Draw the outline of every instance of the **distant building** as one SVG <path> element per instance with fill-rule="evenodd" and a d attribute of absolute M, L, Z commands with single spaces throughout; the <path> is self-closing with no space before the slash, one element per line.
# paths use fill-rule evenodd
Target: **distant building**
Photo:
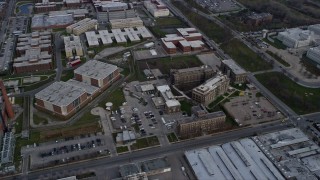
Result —
<path fill-rule="evenodd" d="M 180 112 L 181 110 L 181 105 L 179 101 L 178 101 L 168 85 L 161 85 L 163 86 L 158 86 L 156 87 L 159 94 L 162 99 L 163 97 L 164 108 L 167 114 L 168 113 L 173 113 Z M 153 101 L 156 102 L 155 106 L 159 106 L 158 103 L 159 102 Z"/>
<path fill-rule="evenodd" d="M 71 8 L 76 8 L 81 6 L 82 0 L 64 0 L 66 7 Z"/>
<path fill-rule="evenodd" d="M 77 56 L 83 56 L 83 50 L 81 42 L 79 36 L 65 36 L 64 38 L 65 50 L 66 56 L 67 58 Z"/>
<path fill-rule="evenodd" d="M 16 51 L 17 57 L 13 61 L 13 69 L 15 73 L 24 73 L 31 72 L 44 71 L 52 69 L 52 44 L 51 33 L 47 31 L 43 32 L 36 32 L 38 31 L 28 34 L 23 34 L 19 35 L 17 40 Z"/>
<path fill-rule="evenodd" d="M 68 9 L 66 10 L 54 11 L 50 11 L 49 14 L 49 16 L 53 16 L 66 15 L 72 15 L 73 19 L 76 20 L 80 20 L 85 18 L 89 15 L 89 11 L 86 9 Z"/>
<path fill-rule="evenodd" d="M 258 26 L 262 24 L 269 23 L 271 22 L 273 18 L 272 14 L 268 13 L 252 13 L 252 14 L 248 16 L 247 20 L 247 24 L 249 24 L 253 26 Z"/>
<path fill-rule="evenodd" d="M 13 163 L 14 158 L 15 142 L 15 137 L 13 132 L 6 132 L 2 140 L 1 157 L 1 166 L 5 164 L 12 163 Z"/>
<path fill-rule="evenodd" d="M 165 36 L 167 37 L 161 38 L 161 42 L 164 48 L 168 54 L 176 54 L 178 47 L 182 52 L 187 53 L 192 51 L 203 50 L 205 45 L 202 41 L 202 36 L 200 33 L 199 34 L 195 28 L 177 28 L 178 34 L 169 34 Z"/>
<path fill-rule="evenodd" d="M 315 34 L 320 35 L 320 24 L 314 24 L 316 25 L 312 25 L 308 26 L 308 30 L 313 31 Z"/>
<path fill-rule="evenodd" d="M 110 21 L 110 20 L 121 19 L 132 18 L 136 17 L 136 13 L 131 3 L 125 3 L 117 1 L 95 1 L 93 2 L 97 12 L 97 18 L 98 22 L 104 24 Z"/>
<path fill-rule="evenodd" d="M 119 70 L 117 66 L 105 63 L 95 60 L 90 60 L 78 68 L 74 70 L 74 76 L 77 81 L 84 82 L 93 86 L 101 88 L 103 90 L 110 86 L 111 84 L 120 78 L 120 75 Z"/>
<path fill-rule="evenodd" d="M 170 11 L 169 10 L 164 3 L 160 0 L 145 0 L 144 3 L 144 7 L 155 17 L 163 17 L 168 16 L 170 15 Z"/>
<path fill-rule="evenodd" d="M 174 85 L 178 88 L 182 90 L 193 88 L 201 84 L 207 80 L 211 78 L 217 73 L 214 69 L 209 66 L 202 66 L 200 67 L 195 67 L 183 69 L 171 69 L 170 71 L 170 75 L 171 83 Z"/>
<path fill-rule="evenodd" d="M 314 38 L 314 33 L 311 31 L 307 30 L 303 30 L 299 28 L 291 28 L 293 29 L 288 29 L 282 32 L 278 33 L 277 39 L 279 40 L 285 45 L 290 48 L 297 48 L 307 46 L 309 46 Z"/>
<path fill-rule="evenodd" d="M 110 24 L 112 29 L 118 29 L 134 27 L 139 27 L 143 26 L 143 22 L 140 17 L 134 17 L 134 18 L 118 19 L 110 20 Z"/>
<path fill-rule="evenodd" d="M 31 28 L 33 31 L 36 30 L 42 30 L 60 28 L 64 28 L 72 24 L 74 20 L 72 15 L 71 14 L 61 15 L 51 16 L 40 14 L 36 14 L 38 15 L 34 15 L 32 19 Z"/>
<path fill-rule="evenodd" d="M 192 90 L 192 98 L 193 100 L 206 106 L 207 106 L 212 102 L 219 96 L 227 92 L 229 85 L 229 79 L 226 75 L 218 74 L 218 75 L 206 81 L 206 82 L 201 85 L 197 87 Z"/>
<path fill-rule="evenodd" d="M 221 71 L 225 74 L 226 74 L 229 79 L 230 77 L 230 81 L 233 83 L 237 84 L 244 83 L 246 82 L 247 72 L 233 60 L 231 59 L 227 60 L 223 60 L 221 64 Z"/>
<path fill-rule="evenodd" d="M 211 133 L 216 130 L 217 130 L 223 126 L 226 119 L 226 116 L 223 111 L 221 111 L 210 113 L 204 108 L 200 106 L 194 106 L 193 105 L 192 110 L 193 115 L 190 117 L 188 117 L 178 120 L 177 131 L 179 136 L 183 138 L 189 138 L 203 135 L 204 134 Z"/>
<path fill-rule="evenodd" d="M 103 45 L 110 45 L 114 42 L 119 43 L 127 43 L 128 39 L 132 42 L 138 42 L 142 40 L 140 39 L 149 39 L 153 37 L 152 34 L 148 31 L 146 27 L 142 26 L 140 27 L 133 28 L 115 29 L 111 29 L 111 33 L 107 30 L 102 30 L 98 31 L 98 35 L 96 32 L 93 31 L 85 32 L 89 47 L 99 46 L 101 42 L 102 44 Z"/>
<path fill-rule="evenodd" d="M 66 28 L 67 33 L 72 33 L 78 36 L 83 33 L 89 30 L 95 29 L 97 27 L 98 23 L 96 19 L 85 18 L 85 19 L 79 21 L 67 27 Z"/>
<path fill-rule="evenodd" d="M 51 2 L 48 0 L 42 0 L 41 2 L 35 3 L 34 8 L 35 13 L 42 13 L 52 11 L 56 11 L 60 9 L 60 6 L 62 6 L 62 3 L 56 2 L 51 1 Z"/>
<path fill-rule="evenodd" d="M 7 8 L 8 4 L 5 2 L 0 2 L 0 20 L 4 19 L 2 18 L 6 16 L 5 15 Z"/>
<path fill-rule="evenodd" d="M 307 57 L 313 61 L 318 65 L 316 66 L 320 68 L 320 46 L 318 46 L 316 47 L 310 48 L 307 52 Z"/>

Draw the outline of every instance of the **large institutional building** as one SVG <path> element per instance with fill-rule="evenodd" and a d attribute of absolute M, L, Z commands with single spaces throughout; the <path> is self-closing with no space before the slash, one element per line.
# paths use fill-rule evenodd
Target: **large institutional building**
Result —
<path fill-rule="evenodd" d="M 192 106 L 192 111 L 193 115 L 190 117 L 185 118 L 178 120 L 178 124 L 177 129 L 178 135 L 182 138 L 189 138 L 193 137 L 200 136 L 207 133 L 211 133 L 216 130 L 222 127 L 223 127 L 226 117 L 225 112 L 221 111 L 210 113 L 204 108 L 200 106 L 194 106 L 193 108 Z"/>
<path fill-rule="evenodd" d="M 119 70 L 116 66 L 98 61 L 94 60 L 90 60 L 78 68 L 74 70 L 75 79 L 72 79 L 66 82 L 56 82 L 41 91 L 35 95 L 36 102 L 35 105 L 39 109 L 50 112 L 62 118 L 68 118 L 72 116 L 77 110 L 84 106 L 100 93 L 107 88 L 114 82 L 120 78 Z"/>
<path fill-rule="evenodd" d="M 197 87 L 192 90 L 192 98 L 193 100 L 206 106 L 207 106 L 212 102 L 219 96 L 227 92 L 229 85 L 229 79 L 226 75 L 218 74 L 218 75 L 208 80 L 203 84 Z"/>
<path fill-rule="evenodd" d="M 181 110 L 181 105 L 179 101 L 176 98 L 172 92 L 169 86 L 167 85 L 163 85 L 161 86 L 157 86 L 156 88 L 158 92 L 159 96 L 160 94 L 160 98 L 161 99 L 157 98 L 153 100 L 156 107 L 157 106 L 163 106 L 166 112 L 167 113 L 171 113 L 180 112 Z"/>
<path fill-rule="evenodd" d="M 23 34 L 19 35 L 17 42 L 16 49 L 17 58 L 13 59 L 13 70 L 17 73 L 24 73 L 31 72 L 44 71 L 52 69 L 52 54 L 51 56 L 52 48 L 51 33 L 46 31 L 44 32 L 36 32 L 38 31 L 28 34 Z"/>
<path fill-rule="evenodd" d="M 96 19 L 85 18 L 85 19 L 79 21 L 67 27 L 66 26 L 66 30 L 68 33 L 72 33 L 78 36 L 83 33 L 89 30 L 91 30 L 97 27 L 98 23 Z"/>
<path fill-rule="evenodd" d="M 222 72 L 227 75 L 228 78 L 230 78 L 230 81 L 233 83 L 237 84 L 244 83 L 246 82 L 247 72 L 234 61 L 235 60 L 230 59 L 228 60 L 223 60 L 220 67 Z"/>
<path fill-rule="evenodd" d="M 161 39 L 162 44 L 164 48 L 168 54 L 176 54 L 178 49 L 185 53 L 204 49 L 204 45 L 205 45 L 202 41 L 203 35 L 194 28 L 177 28 L 178 34 L 169 34 L 162 38 Z"/>
<path fill-rule="evenodd" d="M 144 3 L 145 8 L 155 17 L 162 17 L 169 16 L 170 12 L 169 10 L 164 3 L 160 0 L 145 0 Z"/>
<path fill-rule="evenodd" d="M 148 39 L 152 38 L 152 34 L 148 31 L 146 27 L 143 26 L 134 28 L 114 29 L 111 29 L 111 33 L 107 30 L 101 30 L 97 33 L 94 31 L 85 32 L 89 47 L 99 46 L 101 41 L 103 46 L 104 45 L 110 45 L 114 42 L 119 43 L 125 43 L 129 40 L 132 42 L 138 42 L 142 39 Z"/>
<path fill-rule="evenodd" d="M 133 17 L 135 18 L 118 19 L 110 20 L 110 24 L 112 29 L 118 29 L 134 27 L 140 27 L 144 25 L 142 19 L 138 17 Z"/>
<path fill-rule="evenodd" d="M 209 66 L 202 66 L 200 67 L 195 67 L 183 69 L 171 69 L 170 71 L 170 75 L 171 83 L 181 90 L 191 89 L 201 84 L 207 80 L 211 78 L 217 73 L 214 69 Z"/>
<path fill-rule="evenodd" d="M 64 38 L 65 50 L 66 56 L 67 58 L 77 56 L 83 56 L 83 50 L 81 42 L 79 36 L 65 36 Z"/>
<path fill-rule="evenodd" d="M 94 5 L 94 6 L 96 9 L 97 14 L 97 18 L 98 22 L 104 24 L 110 21 L 110 20 L 121 19 L 132 18 L 136 17 L 136 13 L 131 3 L 127 3 L 116 1 L 111 0 L 109 1 L 93 1 Z"/>

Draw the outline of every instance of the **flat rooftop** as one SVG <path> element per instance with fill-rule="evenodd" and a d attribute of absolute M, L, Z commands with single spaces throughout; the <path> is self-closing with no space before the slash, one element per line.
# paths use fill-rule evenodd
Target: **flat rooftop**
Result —
<path fill-rule="evenodd" d="M 198 179 L 216 179 L 220 180 L 229 179 L 245 180 L 262 179 L 274 179 L 283 180 L 285 179 L 277 169 L 270 161 L 262 152 L 257 145 L 252 139 L 246 138 L 240 140 L 227 143 L 223 144 L 220 146 L 211 146 L 207 148 L 204 148 L 187 151 L 184 153 L 187 159 L 197 178 Z"/>
<path fill-rule="evenodd" d="M 77 86 L 72 85 L 68 83 L 59 81 L 61 82 L 55 82 L 35 95 L 36 98 L 53 104 L 59 106 L 66 106 L 73 102 L 77 99 L 83 94 L 86 93 L 84 88 L 80 88 Z"/>
<path fill-rule="evenodd" d="M 234 73 L 238 75 L 239 74 L 245 74 L 246 72 L 243 68 L 238 65 L 234 60 L 228 59 L 230 60 L 223 60 L 222 62 L 231 69 Z"/>
<path fill-rule="evenodd" d="M 228 79 L 227 76 L 220 74 L 218 74 L 218 75 L 206 81 L 206 82 L 199 86 L 193 89 L 195 91 L 202 93 L 206 93 L 217 88 L 219 84 L 227 79 Z"/>
<path fill-rule="evenodd" d="M 83 76 L 89 77 L 95 79 L 103 79 L 107 77 L 111 74 L 116 70 L 119 68 L 115 65 L 109 64 L 95 60 L 90 60 L 86 62 L 86 63 L 74 70 L 74 73 L 79 74 Z"/>
<path fill-rule="evenodd" d="M 95 93 L 99 90 L 99 88 L 91 85 L 87 83 L 74 80 L 75 79 L 71 79 L 67 81 L 67 83 L 80 88 L 84 89 L 86 92 L 87 93 L 91 95 Z"/>

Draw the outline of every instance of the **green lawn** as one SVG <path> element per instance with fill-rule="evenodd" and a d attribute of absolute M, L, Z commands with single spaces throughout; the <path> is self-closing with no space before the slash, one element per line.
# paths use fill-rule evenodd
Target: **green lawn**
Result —
<path fill-rule="evenodd" d="M 281 73 L 277 72 L 271 72 L 273 73 L 268 73 L 256 75 L 256 78 L 275 95 L 281 100 L 294 110 L 297 114 L 304 114 L 309 113 L 318 112 L 320 108 L 320 89 L 313 89 L 304 87 L 297 84 L 287 77 Z"/>
<path fill-rule="evenodd" d="M 124 153 L 129 151 L 129 150 L 127 146 L 119 146 L 121 147 L 116 147 L 117 154 L 118 153 Z"/>
<path fill-rule="evenodd" d="M 169 142 L 174 142 L 179 141 L 176 135 L 174 134 L 176 133 L 169 133 L 171 134 L 167 134 L 167 139 L 168 137 Z"/>
<path fill-rule="evenodd" d="M 193 105 L 193 104 L 188 102 L 184 100 L 185 101 L 180 101 L 181 107 L 181 111 L 183 111 L 187 113 L 189 117 L 190 115 L 191 117 L 191 108 Z"/>
<path fill-rule="evenodd" d="M 23 120 L 23 111 L 19 116 L 18 118 L 17 116 L 15 123 L 14 128 L 15 126 L 15 132 L 16 134 L 20 134 L 22 132 Z"/>
<path fill-rule="evenodd" d="M 284 60 L 278 55 L 268 50 L 265 52 L 267 53 L 275 59 L 280 63 L 286 67 L 289 67 L 291 65 Z"/>
<path fill-rule="evenodd" d="M 272 65 L 263 60 L 263 59 L 250 49 L 244 44 L 240 41 L 236 39 L 234 39 L 226 43 L 225 43 L 220 46 L 224 51 L 224 52 L 228 54 L 242 67 L 248 71 L 254 72 L 257 71 L 267 70 L 272 68 Z"/>
<path fill-rule="evenodd" d="M 110 95 L 99 103 L 99 106 L 105 108 L 105 104 L 108 102 L 112 102 L 113 104 L 112 110 L 115 110 L 121 106 L 124 101 L 125 103 L 125 98 L 123 93 L 122 88 L 119 88 L 115 89 L 112 93 L 111 91 Z"/>
<path fill-rule="evenodd" d="M 135 142 L 132 146 L 131 144 L 131 149 L 134 150 L 150 147 L 155 146 L 160 144 L 158 138 L 155 136 L 151 136 L 153 137 L 141 138 L 136 140 L 136 144 Z"/>
<path fill-rule="evenodd" d="M 54 79 L 54 75 L 51 75 L 50 78 L 47 79 L 43 81 L 38 82 L 34 84 L 26 86 L 24 86 L 24 91 L 30 91 L 38 88 L 48 83 L 53 81 Z"/>
<path fill-rule="evenodd" d="M 273 38 L 274 42 L 269 41 L 267 38 L 264 38 L 263 41 L 267 42 L 269 44 L 278 49 L 282 49 L 285 50 L 287 48 L 282 42 L 277 39 Z"/>
<path fill-rule="evenodd" d="M 218 105 L 218 103 L 224 99 L 224 96 L 220 96 L 208 105 L 209 108 L 212 108 Z"/>
<path fill-rule="evenodd" d="M 178 19 L 179 18 L 173 17 L 159 17 L 161 18 L 157 18 L 156 21 L 156 25 L 159 26 L 179 26 L 183 25 L 183 22 Z"/>
<path fill-rule="evenodd" d="M 157 68 L 164 74 L 168 74 L 170 73 L 170 69 L 180 69 L 193 67 L 197 67 L 203 65 L 203 63 L 195 56 L 178 56 L 170 58 L 171 57 L 169 57 L 152 60 L 144 61 L 139 61 L 138 63 L 140 70 L 147 69 L 149 65 L 150 70 L 151 69 Z M 145 64 L 148 63 L 148 66 Z"/>
<path fill-rule="evenodd" d="M 188 7 L 185 7 L 183 3 L 178 1 L 173 1 L 172 3 L 197 27 L 210 38 L 214 40 L 217 43 L 221 43 L 229 41 L 233 36 L 231 32 L 222 28 L 215 23 L 211 21 L 206 19 L 200 15 L 191 11 Z"/>
<path fill-rule="evenodd" d="M 73 78 L 74 77 L 74 73 L 73 70 L 66 70 L 62 72 L 62 75 L 60 80 L 65 82 L 68 81 L 68 80 Z"/>
<path fill-rule="evenodd" d="M 40 116 L 35 113 L 33 115 L 33 121 L 36 125 L 43 124 L 48 124 L 48 120 L 47 119 Z"/>

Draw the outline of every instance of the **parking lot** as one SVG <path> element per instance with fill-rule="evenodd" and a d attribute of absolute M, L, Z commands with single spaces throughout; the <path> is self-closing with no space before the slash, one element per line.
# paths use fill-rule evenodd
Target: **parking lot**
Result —
<path fill-rule="evenodd" d="M 230 101 L 224 104 L 224 107 L 240 126 L 259 124 L 261 123 L 270 121 L 283 119 L 285 117 L 264 97 L 256 97 L 256 93 L 252 92 L 251 94 L 245 94 L 247 95 L 232 98 Z"/>
<path fill-rule="evenodd" d="M 241 8 L 241 6 L 234 0 L 196 0 L 196 2 L 200 5 L 204 7 L 206 7 L 211 11 L 217 13 L 222 12 L 226 12 L 240 10 Z"/>
<path fill-rule="evenodd" d="M 84 159 L 91 157 L 95 157 L 101 154 L 105 154 L 109 155 L 110 153 L 106 146 L 105 138 L 103 135 L 87 134 L 89 135 L 84 135 L 80 137 L 69 138 L 62 141 L 63 140 L 54 141 L 41 144 L 37 147 L 29 147 L 22 152 L 27 152 L 30 156 L 30 167 L 31 169 L 43 167 L 51 165 L 55 165 L 61 163 L 65 163 L 79 160 Z"/>
<path fill-rule="evenodd" d="M 159 139 L 161 145 L 165 145 L 169 144 L 166 135 L 171 132 L 175 131 L 176 121 L 183 117 L 182 112 L 170 114 L 166 114 L 163 109 L 156 109 L 153 103 L 151 98 L 155 96 L 155 94 L 142 93 L 140 89 L 139 89 L 141 84 L 146 84 L 148 83 L 158 85 L 162 85 L 166 84 L 166 80 L 155 80 L 141 83 L 137 81 L 132 82 L 126 85 L 124 89 L 124 93 L 126 101 L 124 106 L 121 107 L 115 111 L 111 111 L 110 116 L 112 123 L 113 128 L 117 131 L 128 129 L 135 130 L 137 138 L 156 135 Z M 171 127 L 167 126 L 163 123 L 163 119 L 165 120 L 166 124 L 170 123 Z"/>

